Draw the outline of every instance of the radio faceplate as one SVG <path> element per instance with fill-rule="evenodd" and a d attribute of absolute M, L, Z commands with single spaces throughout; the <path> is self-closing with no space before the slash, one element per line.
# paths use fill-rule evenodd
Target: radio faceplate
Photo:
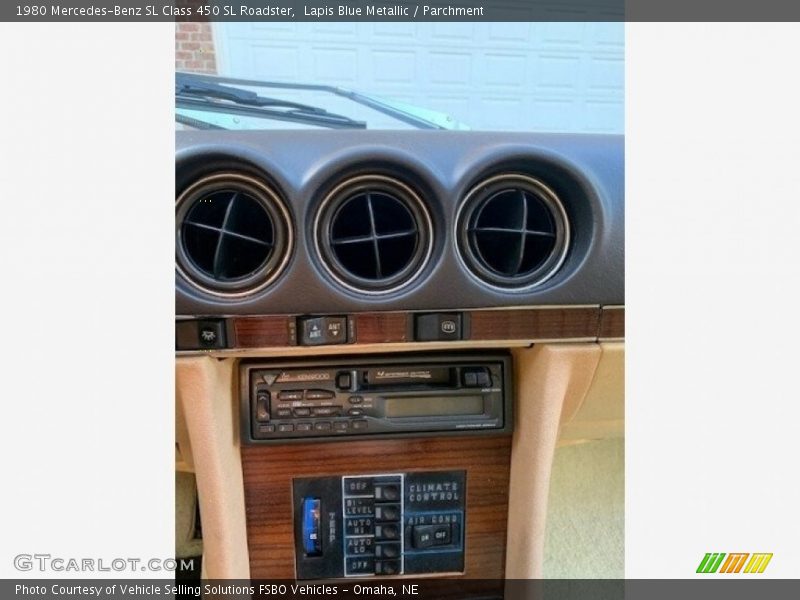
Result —
<path fill-rule="evenodd" d="M 480 354 L 376 357 L 283 363 L 243 362 L 240 369 L 243 438 L 247 442 L 320 441 L 352 436 L 363 437 L 397 435 L 496 433 L 510 431 L 512 398 L 511 359 L 507 354 Z"/>

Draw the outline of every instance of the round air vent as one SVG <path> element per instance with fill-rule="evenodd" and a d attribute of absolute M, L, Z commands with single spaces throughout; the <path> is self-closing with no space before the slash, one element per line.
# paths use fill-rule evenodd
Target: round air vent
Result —
<path fill-rule="evenodd" d="M 429 213 L 419 196 L 405 184 L 383 175 L 370 175 L 352 178 L 339 185 L 323 200 L 315 221 L 314 239 L 323 264 L 336 281 L 350 289 L 367 293 L 387 293 L 408 284 L 419 275 L 430 257 L 432 244 L 432 225 Z"/>
<path fill-rule="evenodd" d="M 290 257 L 292 244 L 291 224 L 288 211 L 276 192 L 259 180 L 244 174 L 226 173 L 205 177 L 192 184 L 178 197 L 176 205 L 176 244 L 177 268 L 190 283 L 204 292 L 224 297 L 239 297 L 259 291 L 268 285 L 279 275 Z"/>
<path fill-rule="evenodd" d="M 570 234 L 569 224 L 564 207 L 554 192 L 540 181 L 524 175 L 511 174 L 492 177 L 482 182 L 467 194 L 456 225 L 460 254 L 467 267 L 480 279 L 490 285 L 507 289 L 528 289 L 542 283 L 553 275 L 563 263 L 569 246 Z"/>

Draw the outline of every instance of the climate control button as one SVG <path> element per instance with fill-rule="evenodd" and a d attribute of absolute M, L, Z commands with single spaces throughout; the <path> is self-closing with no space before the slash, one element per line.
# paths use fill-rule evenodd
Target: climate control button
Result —
<path fill-rule="evenodd" d="M 375 500 L 379 502 L 387 502 L 385 501 L 393 502 L 399 500 L 400 494 L 399 486 L 397 484 L 389 483 L 376 483 L 375 488 Z"/>
<path fill-rule="evenodd" d="M 391 524 L 384 524 L 380 525 L 376 525 L 375 530 L 375 539 L 380 540 L 394 540 L 399 539 L 399 529 L 397 525 Z"/>
<path fill-rule="evenodd" d="M 375 517 L 377 521 L 387 522 L 396 521 L 400 519 L 400 506 L 396 504 L 392 504 L 386 505 L 382 504 L 376 506 Z"/>

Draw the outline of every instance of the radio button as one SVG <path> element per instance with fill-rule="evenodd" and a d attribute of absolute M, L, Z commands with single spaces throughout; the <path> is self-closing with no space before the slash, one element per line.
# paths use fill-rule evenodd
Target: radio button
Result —
<path fill-rule="evenodd" d="M 400 543 L 388 542 L 390 543 L 382 543 L 376 544 L 376 549 L 375 554 L 377 558 L 396 558 L 400 556 Z"/>
<path fill-rule="evenodd" d="M 355 430 L 363 430 L 368 428 L 368 422 L 365 420 L 357 420 L 352 422 L 352 428 Z"/>
<path fill-rule="evenodd" d="M 326 421 L 321 421 L 323 422 L 315 422 L 314 425 L 314 429 L 318 431 L 326 431 L 331 429 L 331 423 Z"/>
<path fill-rule="evenodd" d="M 388 505 L 377 505 L 375 509 L 375 516 L 377 521 L 398 521 L 400 518 L 400 509 L 399 505 L 393 504 Z"/>
<path fill-rule="evenodd" d="M 350 396 L 348 400 L 350 404 L 360 404 L 364 401 L 362 396 L 353 395 L 355 396 Z"/>
<path fill-rule="evenodd" d="M 489 387 L 492 383 L 488 370 L 484 368 L 473 368 L 469 369 L 463 369 L 462 376 L 463 385 L 467 387 Z"/>
<path fill-rule="evenodd" d="M 330 407 L 316 407 L 312 409 L 312 414 L 315 416 L 338 416 L 342 407 L 332 406 Z"/>
<path fill-rule="evenodd" d="M 296 424 L 296 431 L 309 431 L 313 428 L 312 427 L 311 423 L 300 423 Z"/>
<path fill-rule="evenodd" d="M 268 402 L 264 401 L 263 397 L 259 395 L 257 406 L 256 419 L 259 421 L 268 421 L 270 417 L 268 406 Z"/>
<path fill-rule="evenodd" d="M 292 424 L 279 424 L 278 427 L 278 431 L 281 432 L 290 432 L 294 431 L 294 425 Z"/>
<path fill-rule="evenodd" d="M 337 374 L 336 380 L 336 384 L 339 389 L 344 390 L 349 390 L 352 385 L 352 376 L 350 372 L 341 372 Z"/>
<path fill-rule="evenodd" d="M 259 425 L 258 429 L 259 433 L 273 433 L 275 430 L 275 425 L 271 424 L 267 424 L 269 425 Z"/>
<path fill-rule="evenodd" d="M 335 393 L 333 391 L 325 390 L 307 390 L 305 394 L 306 399 L 311 400 L 315 400 L 330 399 L 335 397 Z"/>
<path fill-rule="evenodd" d="M 295 401 L 303 399 L 303 390 L 286 390 L 278 392 L 278 399 L 285 401 Z"/>
<path fill-rule="evenodd" d="M 302 417 L 309 416 L 311 412 L 309 408 L 295 408 L 293 411 L 294 416 L 298 417 Z"/>
<path fill-rule="evenodd" d="M 292 409 L 290 408 L 278 408 L 275 413 L 278 418 L 288 418 L 292 417 Z"/>
<path fill-rule="evenodd" d="M 353 416 L 360 416 L 364 414 L 364 410 L 361 408 L 350 408 L 348 411 L 348 415 Z"/>
<path fill-rule="evenodd" d="M 344 421 L 338 421 L 333 423 L 333 429 L 339 431 L 346 431 L 348 428 L 348 422 Z"/>
<path fill-rule="evenodd" d="M 396 484 L 376 483 L 375 488 L 375 501 L 392 502 L 399 500 L 400 496 L 399 486 Z"/>

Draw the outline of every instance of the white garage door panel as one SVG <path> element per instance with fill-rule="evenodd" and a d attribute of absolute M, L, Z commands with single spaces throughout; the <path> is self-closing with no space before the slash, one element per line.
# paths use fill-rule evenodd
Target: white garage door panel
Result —
<path fill-rule="evenodd" d="M 215 23 L 215 32 L 220 74 L 273 81 L 330 84 L 404 101 L 449 114 L 476 129 L 500 129 L 622 133 L 624 90 L 624 24 L 616 23 L 259 23 Z"/>

